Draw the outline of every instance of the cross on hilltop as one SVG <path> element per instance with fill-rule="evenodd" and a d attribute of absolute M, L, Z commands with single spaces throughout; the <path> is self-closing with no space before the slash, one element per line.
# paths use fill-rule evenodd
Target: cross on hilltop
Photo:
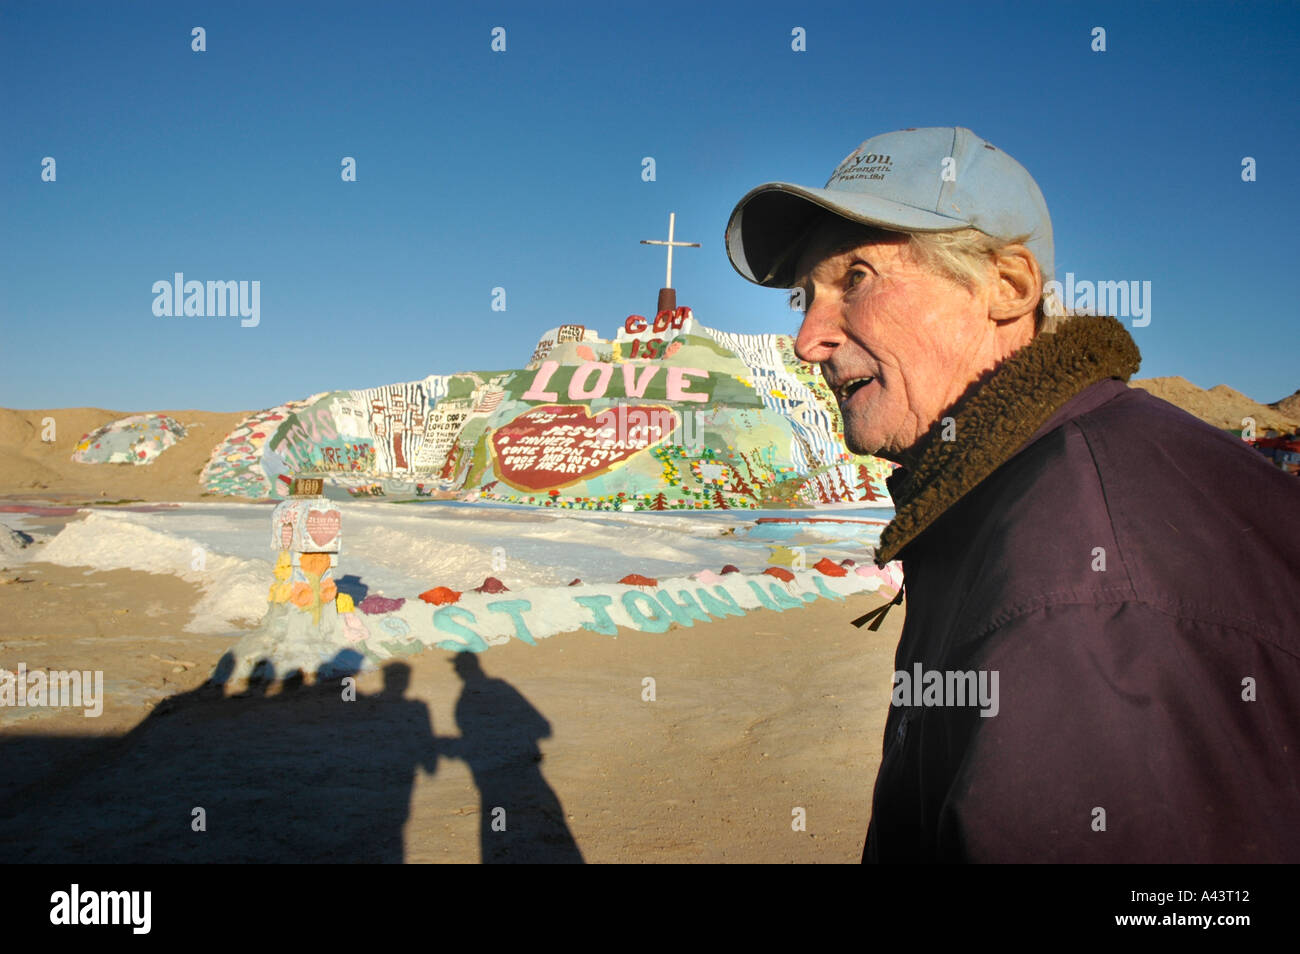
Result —
<path fill-rule="evenodd" d="M 667 246 L 667 265 L 665 285 L 659 292 L 656 315 L 666 310 L 670 311 L 676 308 L 675 291 L 672 287 L 672 270 L 673 248 L 678 247 L 701 247 L 700 243 L 690 242 L 679 242 L 674 240 L 675 224 L 675 212 L 670 212 L 669 232 L 667 241 L 661 240 L 641 240 L 641 244 Z"/>

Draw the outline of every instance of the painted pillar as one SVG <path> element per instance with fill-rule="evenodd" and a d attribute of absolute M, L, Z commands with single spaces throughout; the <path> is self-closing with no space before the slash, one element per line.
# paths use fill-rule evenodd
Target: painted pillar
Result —
<path fill-rule="evenodd" d="M 333 577 L 341 549 L 341 513 L 338 507 L 323 497 L 323 480 L 299 478 L 293 481 L 289 497 L 275 507 L 272 517 L 271 548 L 278 553 L 268 600 L 273 604 L 287 604 L 311 616 L 312 624 L 319 625 L 322 607 L 339 597 Z M 352 609 L 348 598 L 348 606 L 338 608 L 345 611 Z"/>
<path fill-rule="evenodd" d="M 675 289 L 668 287 L 659 289 L 656 311 L 655 314 L 659 315 L 666 311 L 670 312 L 676 310 L 676 302 Z"/>

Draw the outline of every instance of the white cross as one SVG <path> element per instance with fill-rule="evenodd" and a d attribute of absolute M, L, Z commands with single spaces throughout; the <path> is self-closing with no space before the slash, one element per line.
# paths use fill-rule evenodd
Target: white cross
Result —
<path fill-rule="evenodd" d="M 641 240 L 641 244 L 658 245 L 664 245 L 668 246 L 667 259 L 667 267 L 665 288 L 672 288 L 672 259 L 674 247 L 700 247 L 700 243 L 674 241 L 675 219 L 675 213 L 670 213 L 670 219 L 668 239 L 666 242 L 661 240 Z"/>

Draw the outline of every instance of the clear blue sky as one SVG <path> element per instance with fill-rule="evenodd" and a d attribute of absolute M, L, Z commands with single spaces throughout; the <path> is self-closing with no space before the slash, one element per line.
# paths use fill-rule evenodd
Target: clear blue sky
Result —
<path fill-rule="evenodd" d="M 169 408 L 256 409 L 328 389 L 373 386 L 458 370 L 522 367 L 541 331 L 564 322 L 585 323 L 609 337 L 628 314 L 652 312 L 664 265 L 662 252 L 637 243 L 666 234 L 668 211 L 677 211 L 678 238 L 704 244 L 675 255 L 674 285 L 703 322 L 732 331 L 793 332 L 797 321 L 780 292 L 747 285 L 730 267 L 721 238 L 732 205 L 755 184 L 776 179 L 820 186 L 843 157 L 869 136 L 906 126 L 967 125 L 1021 161 L 1039 181 L 1053 215 L 1059 276 L 1152 282 L 1152 323 L 1133 332 L 1145 358 L 1140 376 L 1181 375 L 1206 388 L 1221 382 L 1268 402 L 1300 388 L 1295 253 L 1296 159 L 1300 154 L 1300 9 L 1296 4 L 1090 3 L 855 3 L 528 3 L 4 3 L 0 8 L 0 311 L 0 405 L 21 408 L 91 405 L 127 411 Z M 188 279 L 261 281 L 260 326 L 244 329 L 235 318 L 155 318 L 152 285 L 180 270 Z M 358 182 L 340 181 L 341 157 L 356 157 Z M 1242 157 L 1257 159 L 1257 182 L 1241 181 Z M 1106 28 L 1106 53 L 1090 50 L 1092 27 Z M 57 182 L 40 181 L 44 156 L 56 158 Z M 207 52 L 191 51 L 192 27 L 205 27 Z M 806 28 L 807 52 L 791 51 L 792 28 Z M 494 26 L 506 28 L 506 52 L 489 49 Z M 656 158 L 657 181 L 641 180 L 643 156 Z M 493 287 L 506 288 L 506 312 L 491 310 Z"/>

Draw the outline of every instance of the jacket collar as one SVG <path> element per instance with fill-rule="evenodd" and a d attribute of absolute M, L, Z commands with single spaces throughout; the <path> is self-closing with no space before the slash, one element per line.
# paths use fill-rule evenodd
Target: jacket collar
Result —
<path fill-rule="evenodd" d="M 1040 335 L 971 385 L 943 417 L 952 417 L 952 440 L 942 440 L 942 417 L 919 442 L 915 468 L 896 470 L 886 481 L 896 509 L 896 517 L 882 533 L 875 560 L 880 567 L 897 558 L 900 552 L 959 500 L 1031 442 L 1065 421 L 1064 406 L 1088 387 L 1112 377 L 1126 381 L 1137 370 L 1141 359 L 1137 346 L 1119 321 L 1110 317 L 1083 316 L 1069 319 L 1054 333 Z"/>

